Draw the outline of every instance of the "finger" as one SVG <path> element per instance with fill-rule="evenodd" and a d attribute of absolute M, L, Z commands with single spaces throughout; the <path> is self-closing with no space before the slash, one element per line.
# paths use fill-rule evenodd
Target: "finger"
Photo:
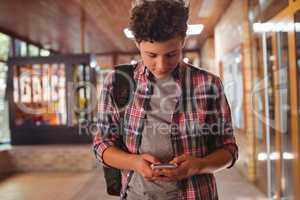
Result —
<path fill-rule="evenodd" d="M 164 175 L 168 177 L 176 177 L 183 176 L 185 175 L 187 170 L 186 167 L 187 166 L 181 165 L 178 168 L 174 169 L 167 169 L 164 171 L 163 172 Z M 178 179 L 177 177 L 176 179 Z"/>
<path fill-rule="evenodd" d="M 173 171 L 168 172 L 164 173 L 164 176 L 162 177 L 166 177 L 165 178 L 170 180 L 171 181 L 177 181 L 182 179 L 186 176 L 184 174 L 180 174 L 180 173 L 176 171 L 177 172 Z"/>
<path fill-rule="evenodd" d="M 173 164 L 179 164 L 185 161 L 186 161 L 187 157 L 186 153 L 185 155 L 184 153 L 183 155 L 175 157 L 170 163 Z"/>
<path fill-rule="evenodd" d="M 160 163 L 160 161 L 156 158 L 153 156 L 149 154 L 143 154 L 142 157 L 143 159 L 151 163 Z"/>
<path fill-rule="evenodd" d="M 188 155 L 184 154 L 183 155 L 176 157 L 171 161 L 169 162 L 172 164 L 179 164 L 183 162 L 187 159 L 187 156 Z"/>
<path fill-rule="evenodd" d="M 163 170 L 162 170 L 161 174 L 164 176 L 171 178 L 177 176 L 178 173 L 177 170 L 173 169 L 169 170 L 171 169 L 165 169 Z"/>
<path fill-rule="evenodd" d="M 153 180 L 154 177 L 152 171 L 148 170 L 150 171 L 147 171 L 143 177 L 145 179 L 149 181 L 153 181 L 154 179 Z"/>
<path fill-rule="evenodd" d="M 160 177 L 165 176 L 164 172 L 161 170 L 157 170 L 153 171 L 153 176 L 156 177 Z"/>
<path fill-rule="evenodd" d="M 160 177 L 158 176 L 163 176 L 163 174 L 162 170 L 154 170 L 153 172 L 153 176 Z"/>
<path fill-rule="evenodd" d="M 183 162 L 187 159 L 187 155 L 185 154 L 178 156 L 174 158 L 171 162 L 174 162 L 171 164 L 176 164 L 174 163 L 179 164 Z"/>

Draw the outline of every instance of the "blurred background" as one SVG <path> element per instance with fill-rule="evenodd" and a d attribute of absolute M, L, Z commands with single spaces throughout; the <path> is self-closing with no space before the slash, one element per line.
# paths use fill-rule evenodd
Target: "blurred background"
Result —
<path fill-rule="evenodd" d="M 140 58 L 132 38 L 131 32 L 127 29 L 132 0 L 0 0 L 0 199 L 7 200 L 48 199 L 75 200 L 118 199 L 106 195 L 102 169 L 96 165 L 91 146 L 92 135 L 85 122 L 96 121 L 97 98 L 106 73 L 111 70 L 113 65 L 137 62 Z M 239 160 L 234 168 L 216 174 L 220 199 L 231 200 L 278 199 L 300 199 L 300 126 L 300 0 L 190 0 L 191 10 L 187 40 L 184 52 L 184 61 L 205 69 L 221 77 L 231 107 L 235 133 L 240 152 Z"/>

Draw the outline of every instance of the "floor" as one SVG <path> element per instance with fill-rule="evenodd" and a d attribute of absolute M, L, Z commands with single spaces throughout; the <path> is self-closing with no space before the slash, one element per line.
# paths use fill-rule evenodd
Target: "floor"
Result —
<path fill-rule="evenodd" d="M 233 168 L 232 170 L 225 170 L 216 174 L 219 198 L 221 200 L 265 200 L 267 199 L 265 195 L 261 193 L 258 189 L 251 184 L 245 180 L 245 178 L 241 176 L 237 170 Z"/>
<path fill-rule="evenodd" d="M 108 196 L 105 192 L 102 173 L 100 170 L 96 172 L 76 173 L 50 172 L 16 174 L 12 176 L 4 178 L 2 177 L 0 181 L 0 199 L 3 200 L 75 200 L 114 200 L 118 198 Z M 258 191 L 243 178 L 239 174 L 235 169 L 232 170 L 224 171 L 217 174 L 218 187 L 220 200 L 262 200 L 266 198 Z"/>

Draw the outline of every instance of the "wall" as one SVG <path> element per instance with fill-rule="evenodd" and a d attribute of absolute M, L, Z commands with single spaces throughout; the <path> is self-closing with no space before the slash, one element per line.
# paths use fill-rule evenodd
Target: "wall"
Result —
<path fill-rule="evenodd" d="M 219 72 L 219 61 L 223 60 L 226 54 L 243 43 L 243 20 L 244 16 L 242 15 L 245 13 L 240 11 L 243 10 L 243 0 L 234 0 L 223 15 L 220 20 L 218 24 L 216 25 L 214 33 L 215 41 L 215 45 L 216 67 L 217 67 L 216 71 Z"/>
<path fill-rule="evenodd" d="M 243 100 L 244 122 L 243 129 L 236 130 L 236 136 L 240 154 L 237 166 L 240 170 L 249 180 L 254 181 L 255 177 L 255 145 L 254 147 L 255 140 L 253 128 L 253 118 L 251 110 L 251 97 L 252 79 L 251 68 L 252 64 L 250 58 L 251 54 L 250 50 L 251 48 L 249 23 L 247 14 L 248 12 L 248 0 L 233 0 L 231 4 L 221 18 L 214 31 L 215 43 L 215 72 L 223 77 L 222 73 L 226 73 L 226 69 L 224 70 L 220 66 L 227 62 L 226 58 L 230 52 L 240 47 L 241 59 L 241 66 L 243 81 Z"/>
<path fill-rule="evenodd" d="M 14 146 L 10 149 L 0 151 L 0 174 L 12 173 L 17 172 L 42 171 L 88 171 L 92 170 L 96 167 L 96 163 L 93 154 L 92 150 L 91 145 L 36 145 L 32 146 L 30 145 L 26 146 L 18 145 L 19 146 Z"/>
<path fill-rule="evenodd" d="M 215 38 L 211 37 L 206 40 L 201 49 L 201 67 L 202 67 L 211 72 L 217 74 L 215 62 L 215 52 L 214 43 L 214 39 Z"/>
<path fill-rule="evenodd" d="M 0 174 L 8 174 L 13 172 L 13 168 L 14 168 L 13 162 L 11 158 L 10 154 L 8 150 L 1 150 L 0 153 Z"/>

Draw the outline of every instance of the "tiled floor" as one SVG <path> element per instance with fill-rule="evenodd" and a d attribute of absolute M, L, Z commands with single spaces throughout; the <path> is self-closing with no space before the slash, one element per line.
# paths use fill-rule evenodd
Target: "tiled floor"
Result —
<path fill-rule="evenodd" d="M 111 197 L 105 194 L 104 187 L 105 189 L 101 171 L 96 172 L 78 173 L 64 173 L 60 172 L 34 173 L 17 174 L 1 180 L 0 183 L 0 200 L 114 200 L 119 198 Z M 251 185 L 240 176 L 235 169 L 228 171 L 224 171 L 217 174 L 220 200 L 259 200 L 264 199 L 262 194 L 261 194 Z"/>
<path fill-rule="evenodd" d="M 237 170 L 233 168 L 232 170 L 225 170 L 216 174 L 218 190 L 220 200 L 267 200 L 266 196 L 261 193 L 258 189 L 251 184 L 245 180 L 245 178 L 240 175 Z"/>

